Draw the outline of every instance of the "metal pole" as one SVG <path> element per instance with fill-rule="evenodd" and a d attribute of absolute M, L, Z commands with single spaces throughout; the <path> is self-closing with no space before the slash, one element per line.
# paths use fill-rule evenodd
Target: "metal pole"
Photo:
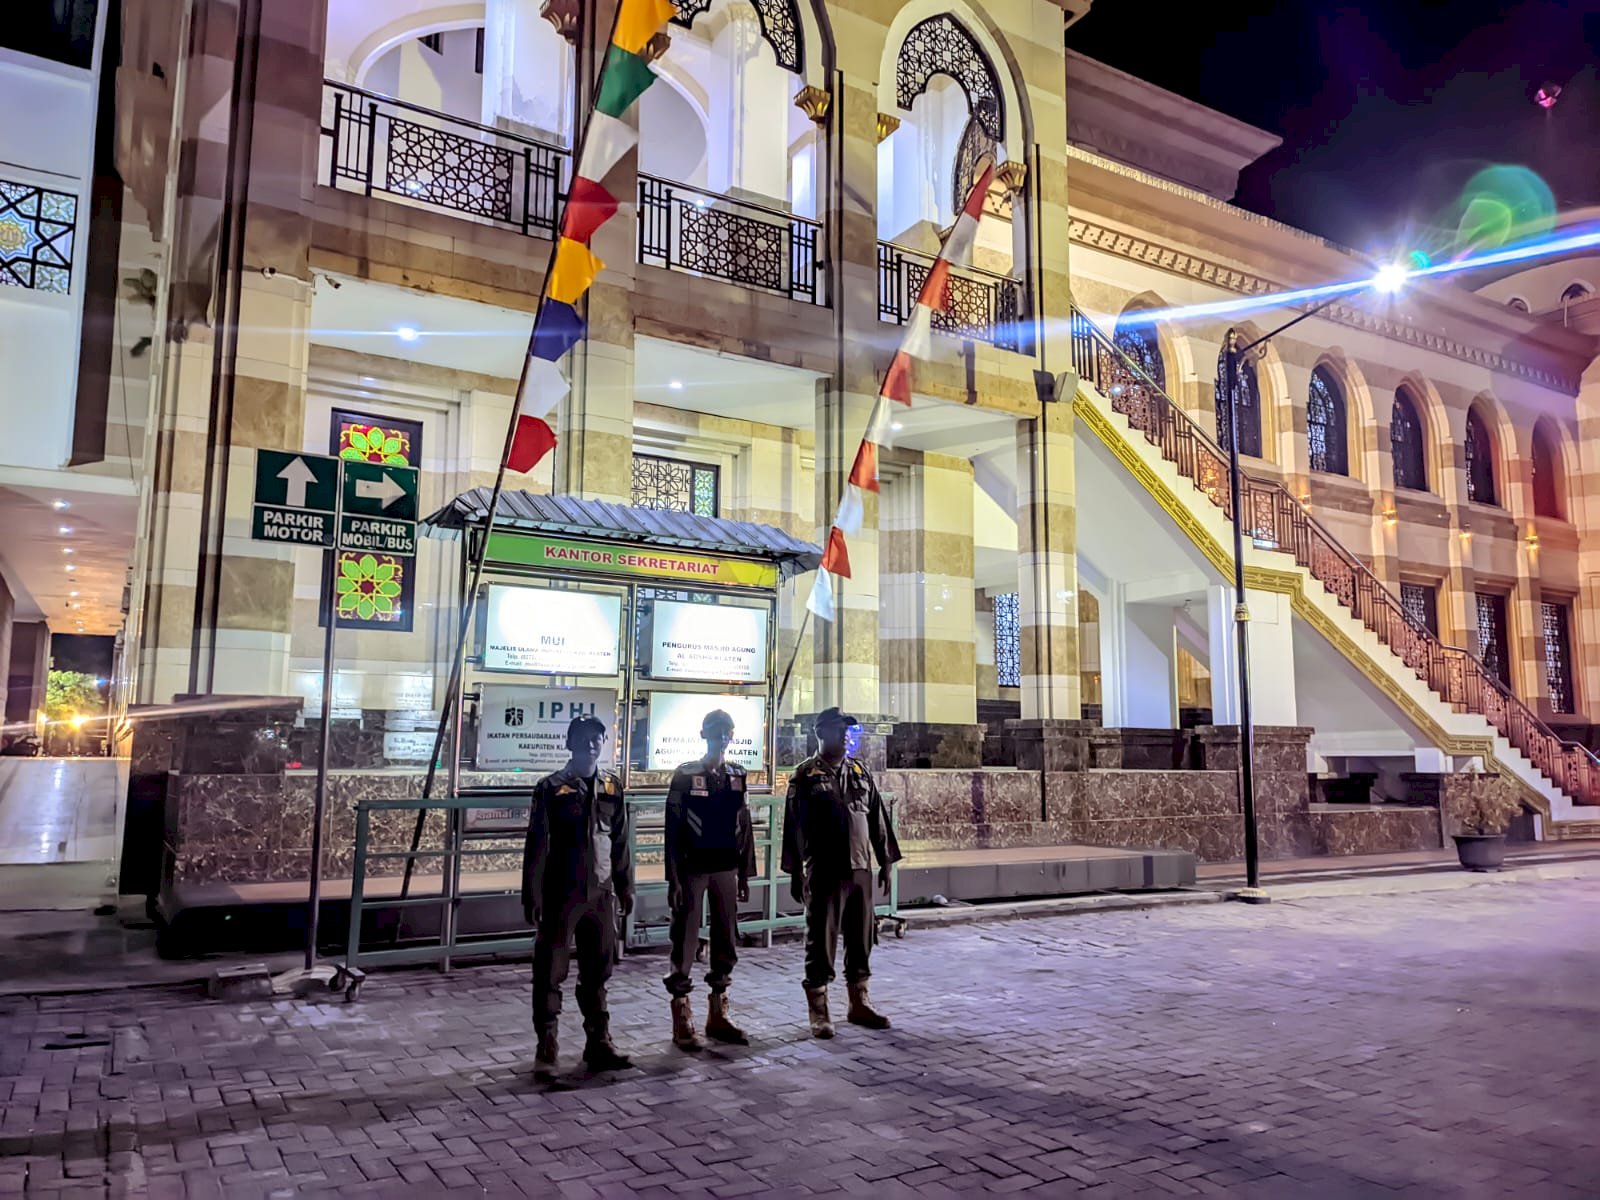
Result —
<path fill-rule="evenodd" d="M 1264 902 L 1269 898 L 1259 885 L 1259 854 L 1253 771 L 1253 724 L 1251 711 L 1248 636 L 1248 612 L 1245 581 L 1242 488 L 1239 454 L 1238 407 L 1238 339 L 1236 331 L 1230 329 L 1224 337 L 1223 376 L 1229 424 L 1228 448 L 1233 522 L 1233 541 L 1236 643 L 1241 737 L 1240 785 L 1244 827 L 1244 844 L 1247 884 L 1238 894 L 1238 899 L 1254 903 Z"/>
<path fill-rule="evenodd" d="M 322 676 L 320 746 L 315 789 L 312 830 L 305 971 L 312 971 L 316 962 L 320 912 L 322 869 L 321 858 L 327 794 L 328 771 L 330 754 L 334 672 L 334 647 L 337 622 L 337 581 L 339 576 L 338 535 L 342 515 L 343 473 L 342 464 L 335 474 L 335 504 L 333 516 L 334 547 L 331 551 L 323 600 L 325 607 L 325 627 Z"/>

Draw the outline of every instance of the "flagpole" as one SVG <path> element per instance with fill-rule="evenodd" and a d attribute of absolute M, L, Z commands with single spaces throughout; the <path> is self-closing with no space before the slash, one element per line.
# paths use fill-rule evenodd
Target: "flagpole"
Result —
<path fill-rule="evenodd" d="M 459 723 L 461 689 L 465 657 L 490 538 L 502 496 L 509 458 L 517 430 L 522 394 L 527 382 L 540 318 L 547 302 L 549 282 L 560 244 L 571 185 L 582 159 L 594 115 L 594 100 L 600 94 L 596 85 L 590 84 L 591 99 L 587 117 L 572 154 L 568 183 L 568 198 L 563 198 L 541 282 L 541 292 L 527 351 L 523 358 L 495 478 L 485 512 L 483 533 L 475 555 L 463 529 L 470 567 L 468 586 L 463 601 L 461 621 L 433 748 L 428 765 L 421 799 L 432 799 L 439 761 L 452 719 Z M 407 899 L 417 854 L 429 810 L 425 807 L 418 811 L 404 872 L 399 899 Z M 625 0 L 619 0 L 614 10 L 606 45 L 613 41 Z M 395 934 L 398 939 L 399 922 L 397 917 Z"/>

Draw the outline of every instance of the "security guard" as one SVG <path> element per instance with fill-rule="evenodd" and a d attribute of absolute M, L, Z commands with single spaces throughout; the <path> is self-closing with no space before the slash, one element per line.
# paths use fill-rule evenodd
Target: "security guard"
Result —
<path fill-rule="evenodd" d="M 627 812 L 620 778 L 597 767 L 607 732 L 604 722 L 593 716 L 578 716 L 569 725 L 565 741 L 570 757 L 566 767 L 540 780 L 533 792 L 525 851 L 521 897 L 525 918 L 537 930 L 533 966 L 533 1018 L 538 1037 L 536 1069 L 547 1072 L 557 1064 L 561 987 L 567 975 L 574 940 L 578 959 L 577 1000 L 587 1038 L 582 1058 L 593 1071 L 621 1070 L 633 1064 L 612 1045 L 605 992 L 617 949 L 618 919 L 633 910 L 634 887 L 627 835 Z"/>
<path fill-rule="evenodd" d="M 841 929 L 845 940 L 844 968 L 849 998 L 848 1021 L 872 1029 L 887 1029 L 891 1022 L 872 1007 L 868 996 L 869 960 L 875 933 L 872 869 L 876 860 L 878 882 L 888 892 L 891 865 L 902 858 L 886 807 L 868 769 L 846 753 L 846 734 L 858 719 L 833 706 L 819 713 L 814 726 L 821 750 L 796 767 L 787 790 L 782 867 L 791 876 L 791 894 L 806 907 L 805 986 L 813 1037 L 830 1038 L 835 1034 L 828 1007 L 827 989 L 833 978 L 836 947 Z"/>
<path fill-rule="evenodd" d="M 755 872 L 753 825 L 747 801 L 745 768 L 724 758 L 735 729 L 733 718 L 721 709 L 706 713 L 700 730 L 707 749 L 704 758 L 678 766 L 670 783 L 665 816 L 665 866 L 671 912 L 672 972 L 664 981 L 671 998 L 674 1043 L 682 1050 L 700 1049 L 689 998 L 693 986 L 690 972 L 696 958 L 703 897 L 710 899 L 710 969 L 705 978 L 710 994 L 705 1032 L 708 1038 L 734 1044 L 748 1044 L 748 1037 L 730 1020 L 727 990 L 736 960 L 737 904 L 749 900 L 749 879 Z"/>

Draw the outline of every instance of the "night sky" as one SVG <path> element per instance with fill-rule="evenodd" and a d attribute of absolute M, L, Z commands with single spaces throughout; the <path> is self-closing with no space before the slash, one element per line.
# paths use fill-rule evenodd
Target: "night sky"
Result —
<path fill-rule="evenodd" d="M 1549 184 L 1559 210 L 1600 202 L 1600 10 L 1581 1 L 1535 0 L 1507 5 L 1468 0 L 1445 3 L 1395 3 L 1377 0 L 1361 8 L 1330 3 L 1247 0 L 1221 5 L 1154 6 L 1141 0 L 1096 0 L 1087 17 L 1067 32 L 1068 47 L 1283 137 L 1284 145 L 1243 173 L 1237 203 L 1357 249 L 1383 253 L 1391 247 L 1436 249 L 1460 216 L 1452 207 L 1478 168 L 1512 162 L 1532 169 Z M 1533 94 L 1546 79 L 1563 87 L 1559 102 L 1548 112 L 1534 103 Z"/>

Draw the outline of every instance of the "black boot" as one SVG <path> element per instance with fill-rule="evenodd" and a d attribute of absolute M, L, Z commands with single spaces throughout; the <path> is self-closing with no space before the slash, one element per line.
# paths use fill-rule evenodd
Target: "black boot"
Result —
<path fill-rule="evenodd" d="M 558 1031 L 556 1025 L 552 1024 L 537 1030 L 537 1046 L 535 1058 L 535 1071 L 542 1073 L 553 1071 L 557 1064 L 559 1054 Z"/>
<path fill-rule="evenodd" d="M 632 1060 L 620 1053 L 612 1042 L 609 1035 L 609 1020 L 607 1016 L 584 1020 L 586 1042 L 582 1059 L 593 1073 L 626 1070 L 633 1066 Z"/>

